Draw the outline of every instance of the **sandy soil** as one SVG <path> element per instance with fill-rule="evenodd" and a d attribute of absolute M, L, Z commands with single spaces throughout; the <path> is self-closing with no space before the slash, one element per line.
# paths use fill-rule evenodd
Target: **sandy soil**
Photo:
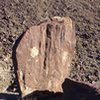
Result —
<path fill-rule="evenodd" d="M 72 70 L 70 76 L 73 79 L 77 81 L 81 81 L 86 83 L 90 83 L 94 84 L 100 88 L 100 86 L 98 83 L 100 84 L 100 33 L 100 0 L 0 0 L 0 93 L 2 92 L 6 93 L 7 92 L 13 92 L 13 93 L 17 92 L 16 82 L 14 72 L 14 67 L 12 61 L 12 48 L 17 38 L 30 27 L 37 24 L 41 21 L 50 16 L 68 16 L 72 18 L 72 19 L 75 23 L 77 39 L 76 50 L 76 56 L 74 61 L 72 65 Z M 11 83 L 12 84 L 14 85 L 12 87 Z"/>

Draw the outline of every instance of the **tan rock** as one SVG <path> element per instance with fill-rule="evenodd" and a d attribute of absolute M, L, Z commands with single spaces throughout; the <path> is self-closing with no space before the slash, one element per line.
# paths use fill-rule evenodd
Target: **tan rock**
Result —
<path fill-rule="evenodd" d="M 17 48 L 16 53 L 17 60 L 18 64 L 18 76 L 21 89 L 23 96 L 35 90 L 47 90 L 56 92 L 61 91 L 62 91 L 61 85 L 66 77 L 68 77 L 70 72 L 70 66 L 73 56 L 75 52 L 75 45 L 76 43 L 75 32 L 72 21 L 69 17 L 57 17 L 57 16 L 43 22 L 36 26 L 31 27 L 25 34 L 21 40 Z"/>

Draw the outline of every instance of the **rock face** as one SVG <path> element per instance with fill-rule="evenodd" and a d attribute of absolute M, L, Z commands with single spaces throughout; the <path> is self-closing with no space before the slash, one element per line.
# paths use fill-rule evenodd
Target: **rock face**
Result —
<path fill-rule="evenodd" d="M 18 66 L 18 76 L 21 89 L 23 96 L 33 91 L 38 90 L 47 90 L 56 92 L 61 91 L 62 91 L 61 85 L 66 77 L 68 77 L 70 72 L 70 65 L 75 51 L 75 47 L 76 41 L 74 28 L 72 22 L 72 20 L 68 17 L 54 17 L 44 21 L 38 25 L 36 26 L 31 27 L 24 35 L 19 44 L 16 50 L 16 55 Z"/>

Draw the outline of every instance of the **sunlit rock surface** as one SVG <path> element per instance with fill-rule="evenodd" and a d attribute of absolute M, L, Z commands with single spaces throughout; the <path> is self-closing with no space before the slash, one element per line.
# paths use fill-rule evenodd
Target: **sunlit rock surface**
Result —
<path fill-rule="evenodd" d="M 69 17 L 56 17 L 58 16 L 51 18 L 42 22 L 38 25 L 37 26 L 33 26 L 28 30 L 26 32 L 20 42 L 16 50 L 16 55 L 18 67 L 18 75 L 20 86 L 23 96 L 36 90 L 47 90 L 56 92 L 61 91 L 62 91 L 61 85 L 66 77 L 68 77 L 71 69 L 70 65 L 75 52 L 75 46 L 76 42 L 75 33 L 74 27 L 72 21 Z"/>

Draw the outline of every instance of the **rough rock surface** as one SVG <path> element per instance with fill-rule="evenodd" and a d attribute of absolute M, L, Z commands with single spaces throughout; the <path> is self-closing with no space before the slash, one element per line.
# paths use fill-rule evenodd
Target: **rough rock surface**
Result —
<path fill-rule="evenodd" d="M 75 52 L 75 47 L 76 41 L 74 27 L 72 21 L 69 17 L 56 17 L 58 16 L 54 17 L 44 21 L 38 25 L 36 26 L 31 27 L 24 35 L 19 44 L 16 50 L 16 54 L 18 66 L 18 73 L 19 81 L 22 93 L 25 95 L 35 90 L 46 90 L 58 92 L 58 91 L 62 91 L 61 86 L 65 78 L 69 76 L 70 68 L 71 70 L 70 66 L 73 56 Z"/>

